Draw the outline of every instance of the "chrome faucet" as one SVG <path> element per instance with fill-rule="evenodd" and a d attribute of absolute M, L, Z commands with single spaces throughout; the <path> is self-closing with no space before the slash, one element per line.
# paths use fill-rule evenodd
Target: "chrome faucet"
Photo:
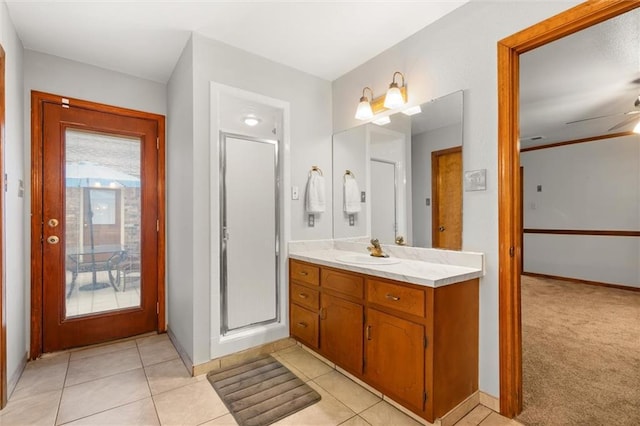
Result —
<path fill-rule="evenodd" d="M 371 239 L 371 243 L 372 245 L 367 247 L 368 251 L 369 251 L 371 256 L 376 257 L 385 257 L 383 258 L 389 257 L 388 254 L 384 253 L 378 239 Z"/>

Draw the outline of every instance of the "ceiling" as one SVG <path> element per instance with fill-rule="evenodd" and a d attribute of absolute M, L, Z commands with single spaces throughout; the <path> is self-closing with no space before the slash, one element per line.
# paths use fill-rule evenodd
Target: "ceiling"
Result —
<path fill-rule="evenodd" d="M 521 148 L 562 141 L 566 141 L 633 130 L 634 121 L 616 130 L 608 130 L 627 118 L 623 113 L 640 109 L 634 107 L 634 102 L 640 94 L 640 8 L 625 14 L 538 48 L 520 56 L 520 122 Z M 567 122 L 611 114 L 615 115 L 566 125 Z M 541 140 L 532 141 L 531 138 L 541 136 Z"/>
<path fill-rule="evenodd" d="M 6 0 L 11 18 L 25 48 L 164 83 L 168 80 L 192 31 L 330 81 L 335 79 L 413 34 L 469 0 L 368 1 L 270 1 L 256 0 L 252 1 L 116 0 L 41 0 Z"/>
<path fill-rule="evenodd" d="M 192 31 L 327 80 L 332 81 L 467 2 L 422 0 L 410 1 L 268 1 L 94 0 L 75 1 L 53 0 L 6 0 L 12 20 L 25 48 L 164 83 L 168 80 Z M 640 93 L 640 8 L 626 14 L 521 55 L 520 94 L 521 148 L 633 129 L 633 123 L 614 131 L 608 130 L 627 117 L 622 114 L 634 109 L 633 103 Z M 571 121 L 611 114 L 617 115 L 567 125 Z"/>

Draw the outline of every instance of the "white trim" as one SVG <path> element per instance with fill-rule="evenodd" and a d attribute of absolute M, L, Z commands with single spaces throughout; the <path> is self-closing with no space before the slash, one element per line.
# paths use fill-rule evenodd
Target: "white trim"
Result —
<path fill-rule="evenodd" d="M 288 248 L 291 232 L 291 201 L 287 191 L 291 184 L 290 147 L 291 143 L 290 130 L 290 103 L 285 101 L 211 81 L 210 86 L 210 222 L 211 283 L 211 311 L 210 323 L 211 327 L 209 359 L 213 359 L 287 337 L 289 333 L 288 320 L 288 289 L 287 284 L 288 270 L 287 266 Z M 219 134 L 220 130 L 219 113 L 220 108 L 219 101 L 221 93 L 241 99 L 259 103 L 282 110 L 283 118 L 280 148 L 281 152 L 280 215 L 280 322 L 261 326 L 221 336 L 220 329 L 220 244 L 219 183 Z"/>

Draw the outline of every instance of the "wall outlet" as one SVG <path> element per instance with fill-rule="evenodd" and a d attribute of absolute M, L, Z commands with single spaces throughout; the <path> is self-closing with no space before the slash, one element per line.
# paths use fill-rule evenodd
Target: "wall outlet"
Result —
<path fill-rule="evenodd" d="M 361 191 L 361 201 L 362 203 L 366 202 L 366 193 L 365 191 Z"/>
<path fill-rule="evenodd" d="M 308 226 L 310 227 L 314 227 L 315 225 L 315 216 L 313 214 L 309 214 L 308 217 Z"/>
<path fill-rule="evenodd" d="M 355 216 L 354 214 L 350 214 L 348 218 L 349 220 L 349 226 L 355 226 Z"/>
<path fill-rule="evenodd" d="M 430 206 L 431 205 L 431 201 L 430 198 L 426 198 L 426 206 Z"/>
<path fill-rule="evenodd" d="M 537 192 L 542 192 L 542 185 L 537 185 Z"/>
<path fill-rule="evenodd" d="M 292 186 L 291 191 L 291 196 L 292 200 L 298 200 L 299 198 L 299 191 L 298 186 Z"/>

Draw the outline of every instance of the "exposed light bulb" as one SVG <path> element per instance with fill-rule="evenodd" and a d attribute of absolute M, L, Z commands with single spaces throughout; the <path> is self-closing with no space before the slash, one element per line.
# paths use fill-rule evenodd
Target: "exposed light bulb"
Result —
<path fill-rule="evenodd" d="M 411 107 L 401 111 L 402 113 L 408 116 L 410 116 L 421 113 L 422 111 L 420 105 L 416 105 L 416 106 Z"/>
<path fill-rule="evenodd" d="M 375 124 L 379 126 L 383 126 L 390 123 L 391 121 L 390 117 L 388 116 L 384 116 L 372 121 Z"/>
<path fill-rule="evenodd" d="M 640 121 L 639 119 L 635 126 L 633 130 L 633 133 L 640 134 Z"/>

